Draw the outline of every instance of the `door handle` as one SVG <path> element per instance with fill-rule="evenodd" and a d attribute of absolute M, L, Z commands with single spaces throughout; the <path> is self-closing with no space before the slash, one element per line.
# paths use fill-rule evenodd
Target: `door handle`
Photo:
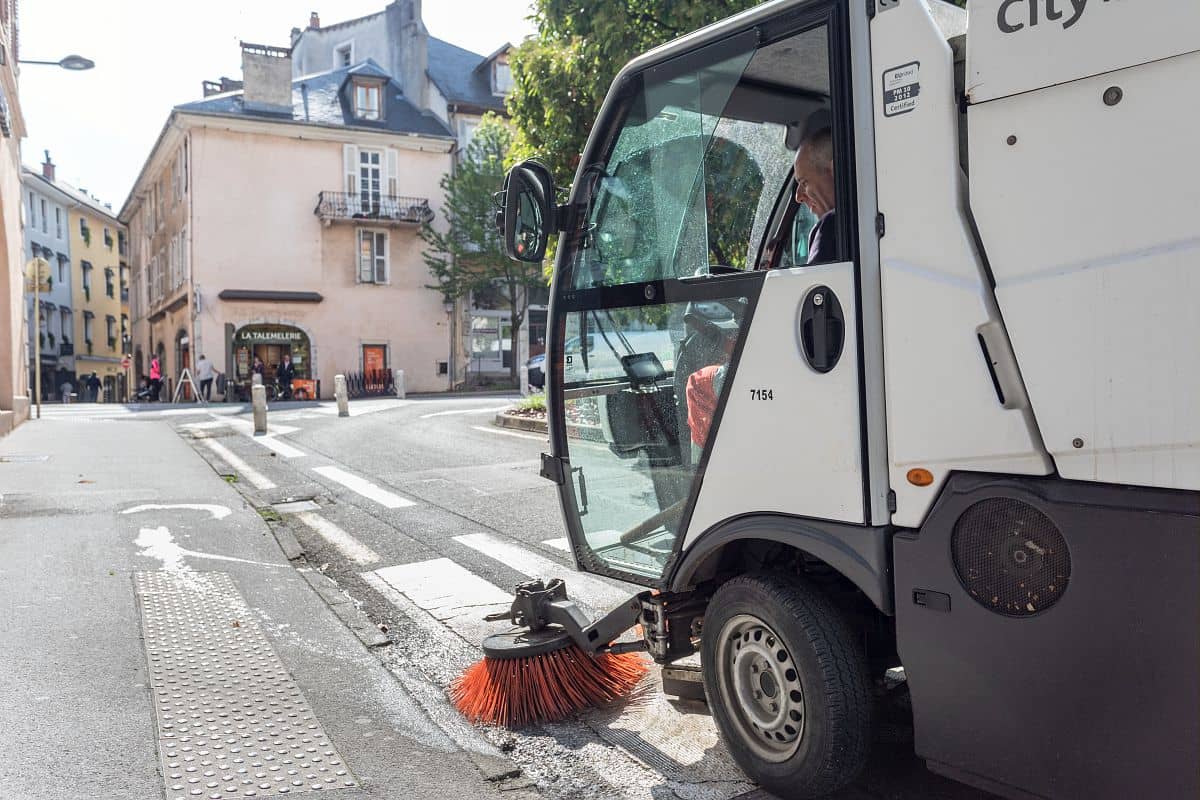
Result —
<path fill-rule="evenodd" d="M 799 308 L 797 323 L 797 333 L 801 350 L 809 366 L 819 373 L 827 373 L 835 367 L 841 356 L 845 337 L 845 319 L 839 300 L 828 286 L 818 285 L 809 290 Z"/>

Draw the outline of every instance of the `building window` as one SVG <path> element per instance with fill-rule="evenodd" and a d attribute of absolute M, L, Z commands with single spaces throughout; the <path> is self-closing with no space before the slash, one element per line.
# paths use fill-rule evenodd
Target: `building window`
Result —
<path fill-rule="evenodd" d="M 84 311 L 84 338 L 86 346 L 89 348 L 89 354 L 93 343 L 92 330 L 93 316 L 91 312 Z"/>
<path fill-rule="evenodd" d="M 34 193 L 30 192 L 29 195 L 29 216 L 28 225 L 32 228 L 36 227 L 36 210 Z"/>
<path fill-rule="evenodd" d="M 335 69 L 351 66 L 353 62 L 353 42 L 349 42 L 339 46 L 335 49 L 334 66 Z"/>
<path fill-rule="evenodd" d="M 467 158 L 470 145 L 474 137 L 478 127 L 478 120 L 459 120 L 458 127 L 459 151 L 463 158 Z"/>
<path fill-rule="evenodd" d="M 382 284 L 388 282 L 388 239 L 386 231 L 360 230 L 358 234 L 358 274 L 359 282 Z"/>
<path fill-rule="evenodd" d="M 85 295 L 85 300 L 90 301 L 91 297 L 91 277 L 92 265 L 87 261 L 81 261 L 82 280 L 81 284 Z"/>
<path fill-rule="evenodd" d="M 113 279 L 114 275 L 112 268 L 105 268 L 105 285 L 106 297 L 115 298 L 114 283 Z"/>
<path fill-rule="evenodd" d="M 355 83 L 355 116 L 361 119 L 370 120 L 381 120 L 380 105 L 380 86 L 376 84 Z"/>
<path fill-rule="evenodd" d="M 104 243 L 107 249 L 111 250 L 114 245 L 114 240 L 112 236 L 111 232 L 107 227 L 103 229 Z"/>
<path fill-rule="evenodd" d="M 69 267 L 69 263 L 68 259 L 60 254 L 58 257 L 58 272 L 60 284 L 65 285 L 67 278 L 67 271 Z"/>
<path fill-rule="evenodd" d="M 61 240 L 63 237 L 62 212 L 61 208 L 55 207 L 56 238 Z"/>
<path fill-rule="evenodd" d="M 495 61 L 493 67 L 493 93 L 497 95 L 504 95 L 508 93 L 512 90 L 513 84 L 511 70 L 508 64 Z"/>
<path fill-rule="evenodd" d="M 117 345 L 116 328 L 116 321 L 115 317 L 111 315 L 106 315 L 106 323 L 107 345 L 110 350 L 115 350 Z"/>
<path fill-rule="evenodd" d="M 71 315 L 69 311 L 65 310 L 60 310 L 61 317 L 60 321 L 61 339 L 61 344 L 66 345 L 70 345 L 73 336 Z"/>
<path fill-rule="evenodd" d="M 45 199 L 40 200 L 41 224 L 41 230 L 43 234 L 48 233 L 48 221 L 47 204 Z"/>

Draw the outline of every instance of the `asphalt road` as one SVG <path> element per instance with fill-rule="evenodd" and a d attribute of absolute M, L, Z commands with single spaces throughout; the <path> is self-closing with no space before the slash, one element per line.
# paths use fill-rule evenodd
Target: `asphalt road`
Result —
<path fill-rule="evenodd" d="M 233 406 L 128 409 L 116 406 L 49 408 L 34 445 L 21 430 L 0 443 L 0 451 L 56 445 L 79 463 L 124 438 L 133 463 L 102 462 L 127 489 L 109 500 L 98 520 L 113 519 L 114 509 L 138 502 L 218 502 L 235 510 L 233 526 L 197 521 L 193 512 L 157 510 L 155 519 L 192 543 L 181 564 L 227 571 L 265 623 L 262 629 L 328 733 L 329 741 L 372 797 L 483 797 L 503 788 L 506 797 L 533 792 L 549 798 L 631 798 L 707 800 L 767 798 L 742 775 L 721 744 L 704 703 L 665 697 L 659 690 L 657 672 L 630 702 L 519 732 L 473 728 L 450 708 L 443 692 L 451 680 L 479 657 L 478 642 L 494 628 L 481 621 L 483 614 L 506 607 L 512 585 L 532 577 L 565 577 L 573 597 L 592 613 L 602 613 L 638 588 L 573 572 L 553 486 L 537 475 L 545 436 L 495 428 L 490 421 L 512 398 L 438 397 L 355 401 L 350 419 L 338 418 L 331 404 L 280 404 L 269 412 L 269 436 L 253 437 L 249 414 Z M 905 730 L 891 726 L 879 740 L 869 771 L 840 798 L 964 800 L 989 796 L 932 775 L 912 755 Z M 43 497 L 30 473 L 16 496 L 0 471 L 0 491 L 18 499 L 25 540 L 0 538 L 4 551 L 27 561 L 56 516 L 83 514 L 61 498 Z M 127 583 L 109 599 L 119 612 L 86 611 L 106 618 L 125 663 L 145 663 L 136 634 L 137 610 Z M 103 751 L 123 750 L 121 763 L 138 765 L 147 786 L 158 776 L 143 763 L 154 744 L 150 712 Z M 115 550 L 108 560 L 124 576 L 147 560 L 148 548 L 136 549 L 137 527 L 100 527 L 95 532 Z M 0 743 L 16 746 L 37 727 L 21 723 L 22 705 Z M 84 570 L 95 553 L 85 546 L 81 555 L 58 554 Z M 19 566 L 9 594 L 33 591 Z M 22 749 L 32 770 L 44 747 Z M 75 605 L 86 606 L 87 589 L 80 585 Z M 91 518 L 70 518 L 69 528 L 91 524 Z M 251 563 L 204 560 L 239 558 Z M 21 796 L 69 796 L 63 792 Z"/>
<path fill-rule="evenodd" d="M 396 643 L 380 653 L 394 671 L 416 673 L 442 687 L 478 656 L 477 642 L 489 629 L 478 620 L 487 611 L 501 608 L 489 587 L 498 588 L 501 599 L 515 583 L 533 577 L 563 576 L 576 599 L 592 612 L 603 612 L 640 588 L 573 572 L 553 485 L 537 476 L 546 436 L 496 428 L 490 421 L 509 399 L 485 398 L 431 398 L 404 402 L 362 401 L 348 420 L 317 409 L 285 409 L 271 412 L 273 429 L 296 453 L 278 452 L 242 432 L 217 427 L 179 428 L 187 436 L 219 435 L 220 442 L 276 486 L 248 491 L 254 502 L 309 499 L 321 509 L 315 512 L 368 551 L 364 554 L 289 514 L 282 521 L 304 548 L 306 560 L 333 578 Z M 728 757 L 702 704 L 665 698 L 656 685 L 627 711 L 598 711 L 571 722 L 513 734 L 491 731 L 487 734 L 550 797 L 647 797 L 722 798 L 760 796 Z M 983 798 L 987 795 L 933 775 L 914 757 L 904 731 L 891 728 L 878 744 L 871 770 L 844 798 Z M 362 479 L 410 504 L 394 509 L 330 476 L 329 467 Z M 229 469 L 201 440 L 193 440 L 219 471 Z M 421 575 L 454 588 L 433 591 L 421 583 Z"/>

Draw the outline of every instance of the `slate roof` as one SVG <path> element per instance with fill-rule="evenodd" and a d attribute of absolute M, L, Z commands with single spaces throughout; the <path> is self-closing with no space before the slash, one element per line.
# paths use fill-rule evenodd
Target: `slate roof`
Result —
<path fill-rule="evenodd" d="M 464 104 L 497 111 L 504 111 L 504 99 L 492 93 L 490 71 L 477 69 L 487 58 L 430 35 L 427 45 L 427 74 L 450 104 Z"/>
<path fill-rule="evenodd" d="M 176 110 L 188 113 L 209 114 L 327 126 L 377 130 L 440 137 L 451 137 L 452 133 L 432 112 L 422 112 L 402 97 L 400 88 L 376 62 L 370 59 L 355 65 L 300 77 L 292 81 L 292 111 L 290 115 L 245 109 L 242 91 L 231 92 L 176 106 Z M 386 81 L 383 93 L 383 119 L 377 122 L 356 118 L 342 88 L 355 75 L 376 77 Z"/>

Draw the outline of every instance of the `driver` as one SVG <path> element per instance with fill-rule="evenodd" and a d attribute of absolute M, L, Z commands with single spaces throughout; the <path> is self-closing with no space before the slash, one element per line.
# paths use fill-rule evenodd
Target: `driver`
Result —
<path fill-rule="evenodd" d="M 833 146 L 831 130 L 828 125 L 815 128 L 806 134 L 800 143 L 794 163 L 793 170 L 796 181 L 795 201 L 806 205 L 818 219 L 810 233 L 807 265 L 836 262 L 839 256 L 835 209 L 835 188 Z"/>

